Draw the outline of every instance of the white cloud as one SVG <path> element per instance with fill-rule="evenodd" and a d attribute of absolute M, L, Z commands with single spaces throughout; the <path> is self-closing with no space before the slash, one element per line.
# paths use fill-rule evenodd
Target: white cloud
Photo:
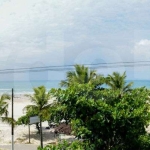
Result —
<path fill-rule="evenodd" d="M 135 43 L 134 50 L 133 48 L 132 52 L 134 55 L 135 60 L 149 60 L 150 58 L 150 40 L 146 39 L 143 39 L 139 41 L 140 42 Z"/>
<path fill-rule="evenodd" d="M 139 43 L 138 42 L 136 46 L 150 46 L 150 40 L 145 39 L 143 41 L 142 39 Z"/>

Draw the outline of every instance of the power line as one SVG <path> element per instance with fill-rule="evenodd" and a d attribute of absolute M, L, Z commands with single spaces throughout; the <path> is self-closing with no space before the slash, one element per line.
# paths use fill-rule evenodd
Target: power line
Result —
<path fill-rule="evenodd" d="M 6 69 L 0 70 L 0 74 L 15 73 L 20 73 L 31 72 L 35 72 L 52 71 L 62 71 L 73 70 L 74 65 L 64 65 L 60 66 L 50 66 L 40 67 L 24 68 L 10 69 Z M 138 61 L 134 62 L 119 62 L 107 63 L 103 63 L 87 64 L 83 64 L 81 65 L 89 66 L 90 69 L 94 69 L 107 68 L 112 68 L 129 67 L 133 67 L 150 66 L 150 61 Z"/>
<path fill-rule="evenodd" d="M 11 69 L 6 69 L 0 70 L 1 71 L 6 71 L 21 70 L 30 70 L 35 69 L 50 68 L 55 68 L 70 67 L 74 67 L 73 63 L 71 66 L 71 64 L 69 65 L 56 65 L 58 66 L 54 65 L 56 66 L 50 66 L 38 67 L 34 67 L 26 68 L 28 67 L 23 68 Z M 141 63 L 150 63 L 150 61 L 138 61 L 134 62 L 116 62 L 106 63 L 102 63 L 88 64 L 80 64 L 83 65 L 88 66 L 103 65 L 105 64 L 106 65 L 121 64 L 129 64 L 134 63 L 132 64 Z"/>

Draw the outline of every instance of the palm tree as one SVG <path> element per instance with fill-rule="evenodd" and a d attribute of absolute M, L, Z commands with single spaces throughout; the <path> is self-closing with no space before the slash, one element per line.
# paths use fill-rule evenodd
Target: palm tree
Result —
<path fill-rule="evenodd" d="M 125 92 L 130 91 L 133 84 L 133 82 L 131 82 L 127 84 L 126 83 L 125 78 L 126 80 L 126 72 L 124 72 L 121 76 L 121 74 L 117 72 L 113 72 L 113 74 L 112 75 L 108 75 L 106 82 L 106 83 L 111 89 L 116 90 L 120 90 L 120 93 L 124 93 Z"/>
<path fill-rule="evenodd" d="M 67 78 L 66 80 L 62 80 L 60 84 L 63 87 L 67 87 L 75 83 L 83 84 L 88 83 L 93 83 L 97 78 L 97 80 L 101 78 L 103 76 L 101 75 L 97 75 L 96 70 L 91 70 L 87 67 L 83 66 L 85 65 L 79 65 L 77 64 L 73 67 L 75 67 L 75 71 L 68 71 L 67 74 Z"/>
<path fill-rule="evenodd" d="M 26 110 L 28 112 L 34 112 L 40 116 L 43 117 L 47 116 L 47 109 L 48 111 L 51 104 L 49 104 L 50 96 L 50 91 L 48 92 L 46 92 L 46 88 L 44 86 L 40 86 L 36 88 L 33 88 L 34 92 L 34 94 L 32 95 L 25 95 L 28 96 L 33 104 L 34 105 L 28 105 L 23 109 Z"/>
<path fill-rule="evenodd" d="M 32 89 L 34 90 L 34 94 L 31 96 L 32 95 L 27 95 L 30 99 L 33 104 L 32 105 L 28 105 L 23 109 L 27 111 L 27 113 L 33 112 L 39 116 L 40 120 L 40 124 L 41 130 L 42 128 L 42 119 L 49 116 L 49 109 L 51 104 L 49 103 L 50 95 L 50 90 L 47 94 L 46 89 L 44 86 L 42 86 Z M 42 134 L 42 130 L 41 131 L 40 129 L 41 139 L 41 147 L 43 147 L 43 145 L 42 140 L 43 142 Z"/>
<path fill-rule="evenodd" d="M 8 100 L 10 100 L 10 96 L 7 94 L 3 94 L 0 98 L 0 116 L 2 117 L 0 117 L 2 121 L 6 122 L 10 124 L 12 123 L 12 118 L 8 117 L 8 107 L 9 103 L 8 105 Z"/>
<path fill-rule="evenodd" d="M 8 102 L 5 100 L 10 100 L 10 96 L 5 94 L 3 94 L 0 98 L 0 116 L 4 115 L 6 118 L 8 115 Z"/>

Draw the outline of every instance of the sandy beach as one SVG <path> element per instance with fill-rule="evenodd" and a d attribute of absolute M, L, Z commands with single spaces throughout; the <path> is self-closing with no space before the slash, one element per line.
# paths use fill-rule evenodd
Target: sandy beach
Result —
<path fill-rule="evenodd" d="M 14 119 L 18 120 L 17 119 L 21 116 L 24 115 L 23 108 L 27 105 L 31 104 L 29 98 L 23 95 L 18 95 L 14 97 Z M 18 125 L 20 126 L 16 126 L 14 130 L 14 139 L 15 143 L 29 143 L 29 126 L 27 125 Z M 0 123 L 0 144 L 10 144 L 11 142 L 11 126 L 5 123 L 1 122 Z M 43 142 L 44 144 L 53 143 L 57 142 L 58 138 L 59 137 L 54 137 L 54 128 L 48 129 L 45 128 L 48 127 L 48 123 L 47 121 L 42 123 L 43 137 Z M 30 141 L 33 145 L 34 144 L 40 145 L 40 136 L 37 132 L 36 126 L 33 124 L 34 125 L 30 125 Z M 72 140 L 73 138 L 73 136 L 69 136 L 65 135 L 63 137 L 64 139 L 68 139 Z M 9 115 L 11 118 L 11 100 L 9 103 Z"/>

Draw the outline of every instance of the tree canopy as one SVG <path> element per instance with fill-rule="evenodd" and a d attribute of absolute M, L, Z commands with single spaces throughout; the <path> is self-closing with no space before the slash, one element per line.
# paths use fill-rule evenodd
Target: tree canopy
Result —
<path fill-rule="evenodd" d="M 67 87 L 76 83 L 80 84 L 93 83 L 95 80 L 100 83 L 101 78 L 102 80 L 102 75 L 98 75 L 96 72 L 96 70 L 91 70 L 87 67 L 83 66 L 85 65 L 79 65 L 77 64 L 74 66 L 75 70 L 73 71 L 68 71 L 66 76 L 67 78 L 66 80 L 62 80 L 60 84 L 62 86 Z"/>
<path fill-rule="evenodd" d="M 28 96 L 33 104 L 25 106 L 23 110 L 26 111 L 26 115 L 23 116 L 18 119 L 17 124 L 28 124 L 29 122 L 29 117 L 32 116 L 38 115 L 42 120 L 49 120 L 50 118 L 50 109 L 51 103 L 49 103 L 50 97 L 51 97 L 50 92 L 51 91 L 47 92 L 45 87 L 43 86 L 38 86 L 40 87 L 33 88 L 34 92 L 34 94 L 32 95 L 25 95 Z"/>
<path fill-rule="evenodd" d="M 48 115 L 47 112 L 48 111 L 51 104 L 49 104 L 50 96 L 50 92 L 48 92 L 47 94 L 46 89 L 44 86 L 40 86 L 38 87 L 33 89 L 34 91 L 33 97 L 32 95 L 27 95 L 30 99 L 33 104 L 32 105 L 28 105 L 23 109 L 26 110 L 28 112 L 34 112 L 38 114 L 39 116 L 44 117 L 44 115 L 46 116 Z"/>
<path fill-rule="evenodd" d="M 77 136 L 79 139 L 83 139 L 93 145 L 94 143 L 95 149 L 99 149 L 106 150 L 113 149 L 117 150 L 121 149 L 125 150 L 136 149 L 142 148 L 144 150 L 150 148 L 150 143 L 146 146 L 146 143 L 140 144 L 144 142 L 143 139 L 147 139 L 150 140 L 150 136 L 146 133 L 145 127 L 149 125 L 150 119 L 150 115 L 149 111 L 150 107 L 149 102 L 149 96 L 148 98 L 149 93 L 146 88 L 133 89 L 130 93 L 126 93 L 121 97 L 117 97 L 120 92 L 119 90 L 115 90 L 108 89 L 102 90 L 93 90 L 94 86 L 87 84 L 83 85 L 77 84 L 71 86 L 66 89 L 61 89 L 53 90 L 54 96 L 57 98 L 59 105 L 57 106 L 55 114 L 60 119 L 64 118 L 70 121 L 73 130 L 73 134 Z M 149 148 L 143 148 L 147 147 Z"/>
<path fill-rule="evenodd" d="M 108 75 L 106 82 L 106 83 L 111 89 L 116 90 L 120 90 L 121 93 L 123 93 L 131 90 L 131 88 L 133 84 L 133 82 L 131 82 L 127 84 L 126 81 L 126 72 L 124 72 L 121 76 L 121 74 L 117 72 L 113 72 L 113 74 L 112 75 Z"/>
<path fill-rule="evenodd" d="M 8 101 L 10 100 L 10 96 L 7 94 L 2 94 L 0 97 L 0 119 L 4 122 L 9 123 L 7 124 L 12 124 L 12 122 L 15 123 L 15 120 L 12 120 L 12 118 L 8 117 L 8 112 L 9 114 L 8 109 L 8 105 L 9 105 Z"/>

